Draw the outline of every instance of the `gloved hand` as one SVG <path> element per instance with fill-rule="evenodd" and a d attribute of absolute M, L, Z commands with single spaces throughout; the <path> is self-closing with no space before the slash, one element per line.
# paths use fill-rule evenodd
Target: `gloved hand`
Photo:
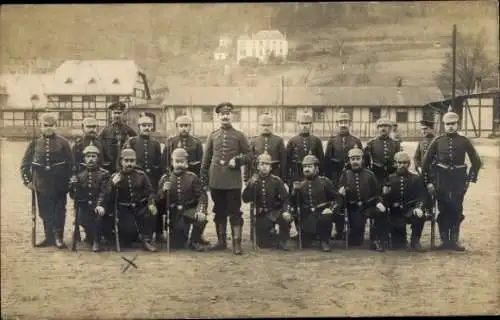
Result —
<path fill-rule="evenodd" d="M 255 184 L 258 180 L 259 179 L 259 175 L 256 173 L 255 172 L 249 180 L 250 185 L 251 184 Z"/>
<path fill-rule="evenodd" d="M 34 190 L 34 186 L 32 182 L 28 182 L 30 183 L 26 184 L 26 187 L 31 190 Z"/>
<path fill-rule="evenodd" d="M 70 179 L 70 184 L 74 184 L 78 183 L 78 179 L 77 178 L 74 174 Z"/>
<path fill-rule="evenodd" d="M 148 206 L 149 211 L 153 217 L 154 216 L 157 215 L 157 209 L 155 205 L 153 204 L 152 204 Z"/>
<path fill-rule="evenodd" d="M 380 212 L 384 212 L 386 211 L 386 207 L 380 202 L 379 201 L 376 205 L 376 207 L 379 211 Z"/>
<path fill-rule="evenodd" d="M 195 220 L 199 223 L 201 223 L 207 220 L 207 219 L 206 215 L 202 212 L 201 211 L 197 211 L 196 213 L 195 211 Z"/>
<path fill-rule="evenodd" d="M 104 207 L 100 206 L 98 206 L 95 208 L 95 212 L 100 216 L 103 216 L 105 214 L 105 210 Z"/>
<path fill-rule="evenodd" d="M 121 177 L 120 173 L 114 173 L 112 177 L 112 182 L 115 186 L 121 181 Z"/>
<path fill-rule="evenodd" d="M 413 211 L 413 213 L 416 217 L 421 218 L 425 215 L 424 214 L 423 210 L 419 208 L 415 208 Z"/>
<path fill-rule="evenodd" d="M 433 184 L 432 183 L 428 183 L 426 187 L 427 187 L 428 192 L 432 195 L 435 193 L 435 188 Z"/>
<path fill-rule="evenodd" d="M 333 213 L 333 212 L 330 208 L 326 208 L 322 211 L 322 215 L 332 215 Z"/>
<path fill-rule="evenodd" d="M 292 215 L 288 212 L 286 211 L 282 213 L 282 216 L 285 221 L 290 222 L 292 219 Z"/>
<path fill-rule="evenodd" d="M 389 186 L 384 186 L 383 189 L 383 194 L 386 195 L 390 193 L 391 189 Z"/>
<path fill-rule="evenodd" d="M 171 183 L 170 181 L 166 181 L 166 183 L 165 181 L 162 187 L 162 189 L 164 192 L 171 189 Z"/>
<path fill-rule="evenodd" d="M 229 164 L 228 162 L 229 167 L 234 169 L 235 167 L 236 169 L 236 162 L 235 158 L 231 158 L 233 159 L 230 159 Z"/>
<path fill-rule="evenodd" d="M 338 191 L 340 195 L 345 196 L 346 194 L 346 189 L 343 185 L 342 187 L 340 187 Z"/>

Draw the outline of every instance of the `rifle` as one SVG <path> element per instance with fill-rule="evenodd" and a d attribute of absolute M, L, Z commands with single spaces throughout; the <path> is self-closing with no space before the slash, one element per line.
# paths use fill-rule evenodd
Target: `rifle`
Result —
<path fill-rule="evenodd" d="M 437 200 L 434 194 L 429 195 L 431 196 L 433 205 L 431 215 L 431 229 L 430 240 L 431 244 L 430 245 L 432 251 L 436 248 L 435 241 L 435 231 L 436 219 L 438 212 Z M 415 165 L 415 169 L 420 176 L 424 176 L 421 168 Z M 427 186 L 425 186 L 425 187 L 427 191 Z"/>
<path fill-rule="evenodd" d="M 163 232 L 162 230 L 164 241 L 166 241 L 167 248 L 167 252 L 170 252 L 170 188 L 166 191 L 165 202 L 165 211 L 162 216 Z M 167 149 L 165 153 L 166 155 L 166 181 L 170 181 L 170 161 L 169 146 L 169 142 L 167 138 L 167 142 L 165 146 Z M 162 188 L 164 186 L 159 186 Z"/>
<path fill-rule="evenodd" d="M 253 187 L 253 200 L 250 206 L 250 225 L 251 231 L 250 235 L 251 235 L 252 246 L 253 250 L 257 250 L 256 227 L 256 217 L 257 197 L 257 187 L 255 184 Z"/>
<path fill-rule="evenodd" d="M 119 190 L 118 186 L 115 186 L 114 209 L 114 229 L 115 235 L 116 251 L 119 252 L 121 251 L 120 245 L 119 234 L 119 215 L 118 204 Z M 118 135 L 114 135 L 116 136 L 117 144 L 117 153 L 115 163 L 115 172 L 119 174 L 120 174 L 120 161 L 121 141 L 121 137 L 119 133 Z"/>
<path fill-rule="evenodd" d="M 79 222 L 78 215 L 79 217 L 79 212 L 77 204 L 76 195 L 77 197 L 76 193 L 77 189 L 76 186 L 77 185 L 73 186 L 73 193 L 74 197 L 73 202 L 73 208 L 75 216 L 74 223 L 74 228 L 72 238 L 72 244 L 71 251 L 76 251 L 76 245 L 80 238 Z M 73 174 L 76 175 L 77 170 L 75 164 L 73 167 Z"/>
<path fill-rule="evenodd" d="M 347 206 L 348 202 L 347 197 L 347 187 L 346 190 L 346 194 L 344 197 L 344 223 L 345 241 L 345 249 L 348 250 L 349 244 L 349 235 L 350 229 L 348 213 Z"/>
<path fill-rule="evenodd" d="M 296 198 L 296 206 L 295 210 L 297 215 L 297 220 L 295 224 L 298 235 L 297 235 L 299 244 L 299 248 L 301 251 L 302 247 L 302 233 L 301 216 L 301 212 L 300 207 L 301 209 L 300 198 L 300 194 L 298 193 L 295 194 Z M 293 189 L 292 188 L 293 192 L 297 192 L 297 190 Z M 292 186 L 293 188 L 293 184 L 292 182 Z"/>

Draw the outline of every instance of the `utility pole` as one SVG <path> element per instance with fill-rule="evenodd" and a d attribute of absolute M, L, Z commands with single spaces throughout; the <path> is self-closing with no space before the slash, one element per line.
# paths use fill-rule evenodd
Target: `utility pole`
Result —
<path fill-rule="evenodd" d="M 455 101 L 456 81 L 456 34 L 457 30 L 456 28 L 456 24 L 453 25 L 452 40 L 452 96 L 451 105 L 454 112 L 455 110 Z"/>
<path fill-rule="evenodd" d="M 281 132 L 282 136 L 284 131 L 284 121 L 283 116 L 284 118 L 284 90 L 285 80 L 284 76 L 281 76 L 281 101 L 280 116 L 281 128 Z"/>

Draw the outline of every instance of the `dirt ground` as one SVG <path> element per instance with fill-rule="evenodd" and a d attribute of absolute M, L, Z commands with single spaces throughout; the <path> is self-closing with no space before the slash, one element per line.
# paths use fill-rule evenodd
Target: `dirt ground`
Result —
<path fill-rule="evenodd" d="M 21 184 L 18 167 L 26 143 L 1 141 L 1 318 L 136 318 L 141 317 L 156 318 L 272 316 L 373 316 L 500 314 L 499 265 L 499 217 L 500 183 L 498 178 L 500 163 L 497 146 L 482 145 L 477 147 L 484 163 L 479 182 L 471 186 L 466 197 L 462 239 L 468 248 L 468 252 L 429 252 L 420 254 L 407 252 L 388 252 L 383 254 L 361 249 L 345 251 L 340 244 L 330 253 L 322 253 L 316 250 L 292 251 L 286 253 L 269 250 L 251 251 L 248 223 L 244 227 L 244 256 L 233 256 L 230 251 L 220 253 L 166 252 L 151 254 L 136 250 L 129 250 L 119 253 L 111 251 L 95 254 L 81 246 L 78 252 L 60 251 L 54 248 L 33 250 L 30 244 L 30 194 Z M 126 273 L 120 273 L 126 263 L 120 257 L 134 258 L 139 269 L 130 268 Z M 69 211 L 66 224 L 65 241 L 70 244 L 72 216 Z M 215 241 L 214 225 L 210 223 L 205 235 L 208 240 Z M 426 225 L 422 245 L 429 246 L 429 225 Z M 407 143 L 404 148 L 412 153 L 416 145 Z M 39 241 L 43 236 L 40 222 L 37 235 Z M 249 209 L 245 206 L 245 219 Z"/>

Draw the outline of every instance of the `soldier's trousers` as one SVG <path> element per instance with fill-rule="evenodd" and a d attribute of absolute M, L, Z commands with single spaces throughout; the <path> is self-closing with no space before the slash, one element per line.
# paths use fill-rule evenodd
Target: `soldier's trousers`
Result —
<path fill-rule="evenodd" d="M 146 205 L 135 209 L 125 206 L 118 205 L 119 215 L 119 234 L 120 242 L 124 245 L 129 245 L 138 239 L 138 236 L 142 236 L 142 241 L 151 241 L 153 233 L 155 229 L 156 217 L 151 215 Z"/>
<path fill-rule="evenodd" d="M 303 245 L 304 247 L 308 247 L 311 243 L 314 240 L 318 237 L 321 241 L 329 242 L 331 235 L 333 220 L 334 219 L 333 214 L 324 215 L 317 212 L 313 213 L 309 212 L 307 213 L 303 213 L 301 217 L 301 230 Z"/>
<path fill-rule="evenodd" d="M 349 205 L 347 208 L 348 212 L 349 230 L 348 239 L 349 245 L 354 246 L 359 246 L 363 245 L 364 241 L 365 229 L 367 218 L 357 205 Z M 344 216 L 340 216 L 342 220 L 342 227 L 345 223 Z"/>
<path fill-rule="evenodd" d="M 425 221 L 425 218 L 420 218 L 413 216 L 407 217 L 403 216 L 402 210 L 397 208 L 391 208 L 390 225 L 390 234 L 393 248 L 396 249 L 401 248 L 405 248 L 407 245 L 407 225 L 409 224 L 411 227 L 411 242 L 414 243 L 419 241 L 422 233 Z"/>
<path fill-rule="evenodd" d="M 213 211 L 215 215 L 214 220 L 215 224 L 221 224 L 226 223 L 228 216 L 232 226 L 243 226 L 243 221 L 241 209 L 241 189 L 231 189 L 227 190 L 223 189 L 213 189 L 213 187 L 210 191 L 211 196 L 214 203 Z"/>
<path fill-rule="evenodd" d="M 195 243 L 200 241 L 202 237 L 202 234 L 207 223 L 207 221 L 199 222 L 184 216 L 178 215 L 174 215 L 176 217 L 170 225 L 170 237 L 171 247 L 175 249 L 180 249 L 184 248 L 189 239 L 189 233 L 191 225 L 193 226 L 191 237 L 191 242 Z"/>
<path fill-rule="evenodd" d="M 256 233 L 257 238 L 256 240 L 258 247 L 267 247 L 271 246 L 274 239 L 272 238 L 273 234 L 272 231 L 275 227 L 276 223 L 279 227 L 278 240 L 283 242 L 289 240 L 290 234 L 291 222 L 284 220 L 281 216 L 274 220 L 267 216 L 258 216 L 255 223 Z"/>
<path fill-rule="evenodd" d="M 437 222 L 439 227 L 440 234 L 443 240 L 447 241 L 451 240 L 451 233 L 458 233 L 460 225 L 464 218 L 463 211 L 463 203 L 465 195 L 465 192 L 447 192 L 443 190 L 438 190 L 437 195 L 436 194 L 437 199 L 439 214 L 437 218 Z"/>
<path fill-rule="evenodd" d="M 77 223 L 83 227 L 86 235 L 86 239 L 91 243 L 95 239 L 100 240 L 102 233 L 102 217 L 95 212 L 93 206 L 92 208 L 87 204 L 79 204 L 77 208 L 78 210 L 78 218 Z"/>
<path fill-rule="evenodd" d="M 67 193 L 61 193 L 57 194 L 37 192 L 37 200 L 39 215 L 43 222 L 45 236 L 48 241 L 53 241 L 55 236 L 63 238 L 64 234 L 64 228 L 66 216 Z"/>
<path fill-rule="evenodd" d="M 377 241 L 383 242 L 388 244 L 389 238 L 389 220 L 387 212 L 381 213 L 375 209 L 370 213 L 370 218 L 372 221 L 370 225 L 370 242 Z"/>

